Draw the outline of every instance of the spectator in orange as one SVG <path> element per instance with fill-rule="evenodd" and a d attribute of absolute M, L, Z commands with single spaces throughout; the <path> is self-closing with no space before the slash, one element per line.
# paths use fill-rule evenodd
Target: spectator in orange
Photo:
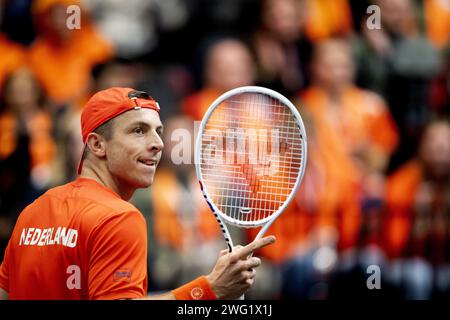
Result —
<path fill-rule="evenodd" d="M 33 74 L 27 68 L 22 68 L 10 75 L 5 82 L 3 87 L 2 94 L 0 121 L 0 159 L 5 159 L 15 150 L 20 133 L 24 132 L 28 135 L 30 140 L 31 172 L 32 181 L 38 189 L 49 187 L 52 171 L 51 169 L 55 154 L 55 144 L 52 134 L 52 120 L 50 114 L 43 109 L 45 103 L 43 94 Z"/>
<path fill-rule="evenodd" d="M 29 57 L 32 69 L 48 95 L 58 105 L 65 104 L 73 102 L 87 94 L 90 82 L 90 73 L 93 66 L 106 60 L 112 56 L 113 48 L 95 29 L 85 11 L 81 7 L 80 28 L 71 30 L 67 27 L 67 20 L 70 16 L 66 12 L 69 5 L 77 5 L 80 9 L 81 3 L 76 0 L 38 0 L 33 3 L 32 10 L 38 32 L 37 38 L 29 50 Z"/>
<path fill-rule="evenodd" d="M 352 32 L 352 17 L 351 8 L 348 0 L 336 0 L 332 1 L 326 0 L 306 0 L 306 7 L 305 9 L 307 17 L 305 28 L 306 34 L 311 41 L 316 42 L 332 37 L 341 36 L 349 36 Z"/>
<path fill-rule="evenodd" d="M 35 78 L 28 69 L 22 68 L 7 76 L 2 87 L 0 102 L 0 228 L 0 250 L 4 250 L 11 231 L 19 212 L 49 186 L 52 176 L 52 167 L 55 151 L 55 146 L 52 135 L 52 124 L 50 116 L 44 109 L 43 97 L 42 92 Z"/>
<path fill-rule="evenodd" d="M 211 212 L 201 193 L 193 164 L 194 122 L 186 116 L 174 116 L 166 121 L 163 139 L 166 151 L 161 162 L 151 190 L 151 198 L 153 206 L 153 233 L 157 244 L 156 261 L 153 261 L 158 284 L 163 290 L 183 283 L 201 270 L 208 270 L 214 263 L 215 256 L 214 252 L 225 247 L 223 237 L 217 222 Z M 169 256 L 177 263 L 165 261 Z M 167 262 L 172 265 L 171 270 L 167 270 Z"/>
<path fill-rule="evenodd" d="M 338 217 L 338 212 L 342 211 L 355 214 L 351 220 L 352 223 L 357 225 L 359 211 L 357 201 L 351 204 L 350 197 L 344 195 L 349 193 L 355 185 L 355 180 L 352 176 L 354 169 L 343 149 L 338 149 L 339 143 L 327 147 L 319 138 L 316 126 L 305 110 L 301 110 L 308 136 L 308 162 L 302 183 L 292 203 L 283 213 L 280 219 L 276 220 L 271 228 L 277 235 L 277 243 L 273 250 L 260 250 L 267 258 L 278 263 L 282 262 L 304 251 L 311 246 L 315 246 L 316 237 L 321 236 L 323 241 L 325 237 L 332 242 L 337 241 L 336 236 L 340 232 L 339 246 L 343 249 L 354 243 L 357 237 L 357 228 L 344 230 L 342 217 Z M 250 236 L 255 236 L 259 230 L 255 229 L 249 229 Z M 331 188 L 334 192 L 328 192 Z M 317 231 L 323 228 L 323 231 Z"/>
<path fill-rule="evenodd" d="M 425 31 L 428 38 L 434 45 L 436 48 L 443 49 L 449 45 L 450 35 L 450 6 L 448 1 L 432 0 L 423 0 L 422 3 L 424 14 L 425 26 Z"/>
<path fill-rule="evenodd" d="M 372 173 L 382 173 L 388 163 L 391 154 L 397 146 L 398 138 L 396 127 L 386 105 L 381 97 L 374 93 L 357 87 L 354 83 L 354 67 L 350 45 L 343 40 L 332 39 L 323 41 L 316 46 L 312 64 L 312 85 L 300 94 L 303 105 L 312 115 L 319 127 L 321 139 L 331 142 L 330 137 L 334 135 L 352 159 L 360 175 L 359 179 L 363 178 Z M 327 128 L 331 130 L 328 135 L 322 128 Z"/>
<path fill-rule="evenodd" d="M 229 90 L 240 86 L 251 85 L 254 83 L 255 73 L 254 67 L 249 49 L 240 41 L 235 39 L 226 38 L 217 41 L 209 48 L 205 59 L 203 75 L 204 75 L 204 81 L 203 88 L 187 97 L 182 101 L 181 112 L 195 120 L 201 120 L 210 104 L 223 93 Z"/>
<path fill-rule="evenodd" d="M 21 45 L 14 43 L 8 39 L 6 35 L 0 32 L 0 51 L 2 54 L 0 61 L 0 85 L 1 87 L 6 77 L 11 73 L 22 66 L 25 62 L 25 50 Z"/>
<path fill-rule="evenodd" d="M 308 140 L 308 163 L 302 183 L 292 202 L 270 228 L 269 232 L 277 235 L 277 243 L 273 250 L 261 250 L 260 254 L 273 263 L 282 271 L 281 275 L 282 283 L 281 295 L 285 298 L 306 299 L 325 299 L 328 293 L 326 289 L 314 291 L 318 284 L 328 280 L 337 266 L 338 252 L 352 248 L 357 243 L 360 220 L 360 212 L 358 199 L 354 197 L 356 186 L 352 172 L 354 169 L 348 157 L 338 142 L 326 146 L 320 138 L 317 125 L 309 113 L 304 108 L 300 108 L 307 132 Z M 324 263 L 315 263 L 324 252 L 331 258 Z M 259 229 L 248 229 L 249 240 L 255 237 Z"/>
<path fill-rule="evenodd" d="M 405 298 L 414 299 L 429 299 L 433 294 L 450 294 L 450 282 L 448 278 L 450 251 L 450 122 L 445 118 L 429 122 L 424 131 L 417 156 L 402 166 L 389 177 L 386 195 L 388 214 L 385 227 L 386 250 L 393 263 L 393 268 L 400 269 L 398 283 L 405 288 Z"/>
<path fill-rule="evenodd" d="M 310 126 L 314 131 L 309 159 L 314 162 L 311 173 L 306 172 L 305 182 L 308 182 L 308 174 L 316 176 L 299 191 L 299 197 L 306 196 L 307 190 L 316 184 L 317 204 L 313 211 L 317 220 L 314 225 L 318 231 L 314 233 L 319 235 L 315 250 L 306 250 L 305 258 L 295 260 L 289 278 L 291 283 L 300 283 L 308 280 L 295 273 L 295 269 L 302 269 L 305 274 L 316 274 L 312 269 L 315 254 L 320 255 L 321 250 L 335 249 L 335 259 L 340 258 L 335 264 L 350 265 L 360 264 L 358 249 L 360 239 L 361 227 L 365 222 L 365 212 L 375 210 L 381 215 L 381 201 L 384 190 L 384 172 L 391 153 L 397 145 L 397 132 L 390 115 L 381 97 L 371 92 L 361 89 L 354 85 L 351 49 L 345 40 L 329 39 L 316 44 L 311 67 L 312 73 L 312 85 L 300 93 L 300 106 L 305 110 L 301 113 L 310 117 Z M 306 199 L 300 203 L 300 212 L 308 208 Z M 299 292 L 300 296 L 309 298 L 308 293 Z M 321 188 L 317 188 L 320 181 L 324 184 Z M 295 292 L 294 284 L 289 288 Z M 378 243 L 378 252 L 382 251 Z M 327 294 L 326 290 L 319 297 Z"/>
<path fill-rule="evenodd" d="M 398 136 L 395 124 L 382 98 L 374 93 L 354 86 L 354 68 L 350 46 L 343 40 L 331 39 L 320 43 L 316 46 L 312 64 L 312 85 L 300 94 L 302 105 L 311 113 L 317 124 L 319 139 L 328 147 L 339 143 L 355 167 L 354 181 L 361 186 L 359 192 L 354 194 L 359 200 L 363 208 L 372 211 L 372 205 L 380 205 L 384 190 L 384 172 L 387 167 L 390 157 L 398 142 Z"/>

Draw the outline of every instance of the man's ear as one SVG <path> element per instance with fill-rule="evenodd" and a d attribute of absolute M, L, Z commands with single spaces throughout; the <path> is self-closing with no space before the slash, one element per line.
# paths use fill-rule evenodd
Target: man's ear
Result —
<path fill-rule="evenodd" d="M 100 135 L 96 133 L 92 132 L 93 133 L 89 133 L 89 134 L 86 141 L 87 148 L 89 148 L 90 153 L 91 153 L 100 158 L 102 158 L 106 156 L 106 141 L 103 136 Z"/>

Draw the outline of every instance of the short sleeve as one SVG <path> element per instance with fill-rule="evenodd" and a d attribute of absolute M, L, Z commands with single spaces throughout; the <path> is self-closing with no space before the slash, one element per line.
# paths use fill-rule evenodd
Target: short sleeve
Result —
<path fill-rule="evenodd" d="M 1 288 L 7 292 L 9 292 L 9 261 L 10 241 L 7 247 L 4 255 L 4 259 L 0 266 L 0 288 Z"/>
<path fill-rule="evenodd" d="M 91 232 L 88 243 L 89 249 L 89 270 L 88 277 L 89 299 L 128 299 L 144 297 L 147 292 L 147 231 L 145 219 L 139 212 L 134 211 L 116 214 L 102 220 Z"/>

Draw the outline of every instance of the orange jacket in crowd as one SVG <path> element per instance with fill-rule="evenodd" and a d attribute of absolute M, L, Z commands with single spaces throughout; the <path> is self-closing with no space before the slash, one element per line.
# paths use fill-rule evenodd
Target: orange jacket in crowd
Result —
<path fill-rule="evenodd" d="M 450 5 L 448 1 L 434 0 L 425 0 L 424 3 L 425 26 L 428 39 L 434 44 L 437 49 L 442 49 L 449 44 L 450 36 Z"/>
<path fill-rule="evenodd" d="M 200 121 L 203 117 L 209 107 L 214 101 L 216 99 L 223 93 L 216 89 L 212 88 L 204 88 L 184 98 L 181 104 L 181 109 L 182 113 L 190 117 L 194 120 Z"/>
<path fill-rule="evenodd" d="M 277 235 L 277 241 L 270 250 L 262 248 L 262 253 L 271 260 L 281 261 L 315 244 L 313 236 L 316 231 L 322 229 L 334 229 L 337 234 L 337 245 L 341 251 L 357 245 L 361 222 L 360 199 L 361 195 L 361 173 L 358 166 L 349 155 L 366 146 L 375 146 L 388 155 L 395 149 L 398 140 L 397 131 L 389 113 L 381 98 L 370 92 L 353 87 L 349 88 L 343 95 L 341 109 L 341 125 L 336 128 L 326 117 L 329 100 L 325 92 L 318 87 L 311 87 L 301 93 L 300 111 L 305 119 L 310 118 L 307 124 L 308 136 L 308 164 L 302 184 L 297 193 L 295 201 L 280 217 L 267 232 Z M 249 230 L 250 237 L 255 236 L 258 230 Z"/>
<path fill-rule="evenodd" d="M 330 135 L 339 138 L 335 142 L 343 144 L 345 150 L 351 155 L 359 154 L 365 150 L 373 149 L 385 156 L 389 156 L 395 149 L 399 140 L 397 129 L 394 121 L 382 98 L 375 93 L 352 86 L 345 90 L 342 94 L 338 108 L 338 119 L 330 117 L 329 109 L 332 103 L 326 92 L 322 89 L 316 86 L 311 86 L 301 93 L 302 106 L 311 113 L 314 120 L 318 124 L 320 139 L 330 140 Z M 325 128 L 330 128 L 329 134 L 327 134 Z"/>
<path fill-rule="evenodd" d="M 306 127 L 308 139 L 308 156 L 306 169 L 302 182 L 292 202 L 282 214 L 269 229 L 266 234 L 276 234 L 277 240 L 273 248 L 262 248 L 260 251 L 263 256 L 275 262 L 281 262 L 293 256 L 302 254 L 312 246 L 318 246 L 317 235 L 326 229 L 332 238 L 337 234 L 338 238 L 334 240 L 340 251 L 353 247 L 357 243 L 361 220 L 358 192 L 359 187 L 356 170 L 341 144 L 335 141 L 336 137 L 330 134 L 325 127 L 322 131 L 304 109 L 300 109 Z M 253 239 L 260 229 L 248 229 L 249 240 Z M 329 140 L 322 139 L 323 132 L 328 132 Z"/>
<path fill-rule="evenodd" d="M 262 248 L 258 254 L 276 263 L 280 263 L 299 254 L 302 254 L 311 247 L 319 245 L 317 235 L 322 229 L 337 234 L 337 246 L 339 250 L 344 250 L 352 247 L 356 245 L 358 238 L 361 220 L 360 217 L 359 202 L 354 198 L 355 193 L 349 184 L 335 193 L 329 192 L 329 189 L 319 191 L 319 193 L 316 197 L 318 202 L 314 204 L 318 207 L 310 208 L 306 207 L 305 203 L 300 202 L 295 199 L 283 212 L 268 230 L 265 234 L 273 234 L 278 238 L 272 249 Z M 314 190 L 307 192 L 308 187 L 306 181 L 303 181 L 296 196 L 302 199 L 306 198 L 302 194 L 311 194 Z M 259 228 L 247 229 L 248 241 L 253 240 L 259 231 Z M 326 195 L 327 191 L 330 197 Z"/>
<path fill-rule="evenodd" d="M 350 6 L 348 0 L 335 0 L 331 1 L 327 0 L 307 0 L 306 4 L 307 6 L 307 18 L 305 28 L 305 33 L 310 40 L 314 42 L 335 36 L 349 35 L 352 30 L 352 15 Z"/>
<path fill-rule="evenodd" d="M 342 248 L 350 247 L 356 242 L 359 226 L 359 218 L 358 201 L 348 197 L 355 192 L 346 192 L 354 187 L 353 180 L 346 177 L 342 174 L 351 172 L 351 165 L 344 155 L 342 150 L 334 152 L 329 148 L 322 148 L 313 152 L 309 143 L 308 167 L 306 171 L 304 180 L 298 193 L 301 198 L 306 198 L 313 202 L 309 209 L 302 208 L 302 200 L 298 206 L 295 199 L 282 215 L 266 233 L 278 236 L 273 248 L 267 249 L 263 247 L 260 251 L 261 255 L 275 262 L 280 262 L 293 255 L 298 247 L 306 242 L 313 229 L 323 226 L 331 226 L 338 229 L 341 234 L 340 243 Z M 205 88 L 187 97 L 182 104 L 182 112 L 196 120 L 201 120 L 208 107 L 221 93 L 213 88 Z M 260 229 L 247 229 L 247 234 L 250 240 L 254 238 L 259 230 Z M 328 188 L 331 183 L 338 184 L 340 192 L 330 193 Z M 316 174 L 327 179 L 316 184 Z M 302 197 L 304 190 L 309 190 L 308 197 Z M 313 173 L 312 166 L 317 167 L 317 173 Z M 338 212 L 343 215 L 342 219 L 337 217 Z M 158 180 L 154 180 L 153 191 Z M 340 156 L 335 156 L 339 152 Z"/>
<path fill-rule="evenodd" d="M 81 97 L 85 94 L 90 82 L 90 74 L 92 69 L 95 65 L 103 62 L 111 58 L 113 54 L 113 48 L 111 44 L 95 30 L 93 25 L 89 22 L 88 16 L 84 14 L 81 18 L 82 25 L 80 29 L 69 30 L 70 39 L 63 44 L 59 41 L 55 41 L 52 37 L 43 32 L 41 34 L 30 47 L 29 52 L 30 67 L 42 85 L 48 95 L 57 103 L 65 103 Z M 37 25 L 44 20 L 50 9 L 54 5 L 59 4 L 66 5 L 66 3 L 74 4 L 74 1 L 58 0 L 42 0 L 37 2 L 33 7 L 33 13 L 37 21 Z"/>
<path fill-rule="evenodd" d="M 221 236 L 221 232 L 217 222 L 211 212 L 206 202 L 201 193 L 196 175 L 192 172 L 188 190 L 182 190 L 185 188 L 177 178 L 173 170 L 165 167 L 159 167 L 152 188 L 152 201 L 154 208 L 154 221 L 155 235 L 159 245 L 166 245 L 181 251 L 185 248 L 196 245 L 196 241 L 202 242 L 216 239 Z M 189 201 L 192 205 L 191 210 L 187 210 L 185 215 L 180 213 L 186 205 L 185 198 L 183 198 L 183 192 L 192 192 Z"/>
<path fill-rule="evenodd" d="M 30 145 L 29 147 L 31 159 L 31 169 L 39 165 L 52 165 L 56 151 L 56 145 L 52 135 L 52 123 L 50 115 L 44 111 L 40 111 L 35 113 L 33 117 L 26 123 L 30 139 Z M 0 160 L 6 158 L 16 149 L 18 140 L 18 119 L 11 113 L 5 112 L 0 115 Z"/>
<path fill-rule="evenodd" d="M 348 0 L 336 0 L 332 1 L 324 0 L 307 0 L 307 4 L 308 16 L 305 27 L 305 31 L 308 38 L 313 42 L 340 35 L 349 35 L 352 30 L 352 17 L 351 8 Z M 437 0 L 423 0 L 424 23 L 426 36 L 438 49 L 442 49 L 449 43 L 450 37 L 450 7 L 447 1 Z"/>
<path fill-rule="evenodd" d="M 388 179 L 386 187 L 386 193 L 387 217 L 384 228 L 385 234 L 385 245 L 388 256 L 393 257 L 398 257 L 402 254 L 409 239 L 413 219 L 412 214 L 415 201 L 416 193 L 423 179 L 423 173 L 420 163 L 416 160 L 411 160 L 395 171 Z"/>

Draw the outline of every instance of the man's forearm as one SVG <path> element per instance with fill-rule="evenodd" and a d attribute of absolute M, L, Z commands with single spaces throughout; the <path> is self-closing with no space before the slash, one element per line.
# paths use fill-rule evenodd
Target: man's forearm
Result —
<path fill-rule="evenodd" d="M 176 300 L 174 294 L 171 292 L 166 292 L 166 293 L 155 295 L 149 295 L 145 297 L 137 299 L 134 300 Z"/>
<path fill-rule="evenodd" d="M 213 300 L 218 299 L 212 288 L 210 284 L 205 276 L 201 276 L 196 279 L 180 287 L 168 292 L 157 295 L 149 295 L 145 297 L 136 300 L 200 300 Z"/>

